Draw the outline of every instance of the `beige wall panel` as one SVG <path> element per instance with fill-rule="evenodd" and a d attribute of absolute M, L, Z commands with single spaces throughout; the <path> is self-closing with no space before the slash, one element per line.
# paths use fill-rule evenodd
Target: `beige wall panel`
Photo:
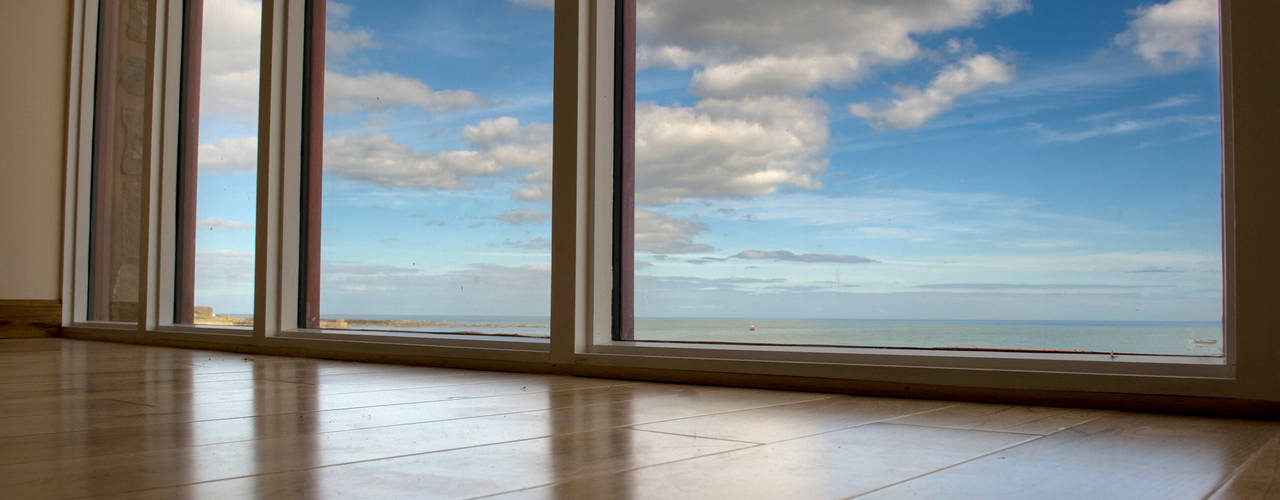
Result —
<path fill-rule="evenodd" d="M 71 0 L 1 1 L 0 4 L 0 123 L 0 299 L 32 299 L 55 300 L 60 298 L 61 245 L 67 93 L 68 49 L 72 10 Z"/>

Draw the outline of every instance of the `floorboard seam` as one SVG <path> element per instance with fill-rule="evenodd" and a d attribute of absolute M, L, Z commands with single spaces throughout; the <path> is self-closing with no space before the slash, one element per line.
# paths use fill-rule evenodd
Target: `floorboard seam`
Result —
<path fill-rule="evenodd" d="M 1280 440 L 1280 434 L 1274 436 L 1262 445 L 1256 450 L 1244 461 L 1232 471 L 1232 473 L 1225 478 L 1221 480 L 1205 498 L 1211 498 L 1216 495 L 1224 488 L 1229 485 L 1245 471 L 1246 471 L 1248 466 L 1261 456 L 1267 450 L 1269 446 L 1276 445 Z"/>
<path fill-rule="evenodd" d="M 637 429 L 630 427 L 623 427 L 624 429 L 636 432 L 644 432 L 674 436 L 697 439 L 702 439 L 716 441 L 723 441 L 739 443 L 751 445 L 764 445 L 765 443 L 725 438 L 715 437 L 683 434 L 672 432 L 657 431 L 651 430 Z"/>
<path fill-rule="evenodd" d="M 863 496 L 898 485 L 902 484 L 939 472 L 943 471 L 968 463 L 1012 449 L 1030 443 L 1046 438 L 1049 435 L 1035 435 L 1035 436 L 989 452 L 958 462 L 923 473 L 888 484 L 851 495 L 845 498 L 845 500 L 851 499 Z M 972 432 L 991 432 L 989 431 L 969 431 Z"/>

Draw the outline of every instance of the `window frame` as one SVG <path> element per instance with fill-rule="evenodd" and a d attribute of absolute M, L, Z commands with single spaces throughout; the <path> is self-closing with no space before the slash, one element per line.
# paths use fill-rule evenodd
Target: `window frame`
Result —
<path fill-rule="evenodd" d="M 797 348 L 671 345 L 614 340 L 614 118 L 618 94 L 614 73 L 617 0 L 557 0 L 555 16 L 551 339 L 543 342 L 418 333 L 411 338 L 366 331 L 328 331 L 299 328 L 302 125 L 306 2 L 302 0 L 263 0 L 253 330 L 174 324 L 177 162 L 182 28 L 181 0 L 155 0 L 152 16 L 155 44 L 148 70 L 146 126 L 150 136 L 144 177 L 141 316 L 137 324 L 86 322 L 89 186 L 97 0 L 74 2 L 68 113 L 63 273 L 64 331 L 67 335 L 155 343 L 182 343 L 238 349 L 278 349 L 490 366 L 580 374 L 690 380 L 701 374 L 729 381 L 777 377 L 843 384 L 863 390 L 910 394 L 909 386 L 950 387 L 957 391 L 1027 391 L 1105 395 L 1109 393 L 1227 398 L 1280 402 L 1280 382 L 1269 369 L 1280 345 L 1270 339 L 1268 326 L 1278 322 L 1261 316 L 1263 297 L 1250 298 L 1246 325 L 1237 316 L 1241 264 L 1264 276 L 1247 280 L 1250 292 L 1260 296 L 1265 287 L 1259 280 L 1277 273 L 1261 258 L 1270 244 L 1261 210 L 1268 204 L 1257 190 L 1265 188 L 1265 140 L 1237 143 L 1234 81 L 1232 16 L 1260 8 L 1246 1 L 1220 0 L 1223 158 L 1223 357 L 1193 360 L 1178 357 L 1076 354 L 936 351 L 857 348 Z M 1237 196 L 1236 178 L 1246 173 L 1257 183 L 1240 185 L 1248 192 Z M 1252 161 L 1236 164 L 1238 154 Z M 1255 98 L 1261 90 L 1246 86 Z"/>
<path fill-rule="evenodd" d="M 781 362 L 795 365 L 786 374 L 822 377 L 847 376 L 852 367 L 866 366 L 895 371 L 909 367 L 980 371 L 995 370 L 1040 373 L 1111 374 L 1129 376 L 1188 377 L 1229 380 L 1235 377 L 1236 353 L 1234 298 L 1234 238 L 1234 164 L 1229 145 L 1233 143 L 1231 121 L 1229 0 L 1220 1 L 1223 168 L 1222 173 L 1223 211 L 1223 357 L 1036 352 L 972 351 L 904 348 L 737 345 L 634 341 L 628 316 L 633 309 L 629 289 L 635 283 L 628 257 L 633 253 L 634 205 L 634 151 L 627 137 L 634 137 L 634 42 L 635 0 L 613 0 L 611 10 L 606 0 L 595 20 L 595 89 L 610 89 L 617 96 L 612 107 L 596 107 L 595 163 L 591 172 L 597 179 L 596 213 L 609 206 L 614 219 L 594 224 L 592 231 L 612 235 L 604 245 L 601 238 L 587 238 L 596 243 L 595 254 L 614 257 L 608 264 L 597 258 L 597 268 L 613 269 L 608 283 L 595 276 L 595 301 L 610 301 L 612 319 L 608 331 L 598 326 L 579 352 L 584 360 L 596 355 L 610 365 L 645 367 L 645 362 L 633 363 L 638 357 L 697 360 L 690 368 L 708 359 L 735 369 L 746 365 Z M 613 124 L 607 136 L 600 132 L 602 122 Z M 871 371 L 861 377 L 882 378 Z M 825 364 L 838 365 L 843 369 L 828 369 Z M 591 312 L 598 315 L 606 313 L 598 309 Z M 611 189 L 606 197 L 598 192 Z"/>

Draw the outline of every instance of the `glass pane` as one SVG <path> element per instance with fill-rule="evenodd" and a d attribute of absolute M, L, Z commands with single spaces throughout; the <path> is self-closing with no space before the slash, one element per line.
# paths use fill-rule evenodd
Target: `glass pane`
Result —
<path fill-rule="evenodd" d="M 896 2 L 835 0 L 806 2 L 803 9 L 784 2 L 637 0 L 635 151 L 635 339 L 645 340 L 1109 352 L 1220 356 L 1222 316 L 1218 6 L 1214 0 L 1095 0 L 1076 2 L 1001 0 Z"/>
<path fill-rule="evenodd" d="M 181 132 L 182 154 L 179 163 L 179 250 L 177 322 L 230 326 L 252 326 L 256 199 L 257 131 L 261 22 L 262 2 L 249 0 L 190 0 L 186 1 L 183 113 Z"/>
<path fill-rule="evenodd" d="M 553 14 L 551 2 L 494 0 L 463 2 L 443 1 L 326 2 L 322 72 L 312 70 L 313 92 L 317 74 L 323 78 L 323 164 L 321 209 L 309 211 L 308 227 L 320 232 L 319 289 L 303 307 L 311 327 L 546 336 L 549 328 L 550 184 Z"/>
<path fill-rule="evenodd" d="M 105 321 L 136 321 L 139 316 L 139 297 L 142 189 L 147 143 L 145 121 L 148 48 L 150 44 L 149 2 L 143 1 L 103 0 L 99 5 L 93 135 L 88 308 L 87 319 Z"/>

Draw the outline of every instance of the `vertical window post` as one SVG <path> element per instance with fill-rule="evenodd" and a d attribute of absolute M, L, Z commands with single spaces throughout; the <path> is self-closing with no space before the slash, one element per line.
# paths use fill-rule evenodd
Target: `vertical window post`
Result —
<path fill-rule="evenodd" d="M 326 14 L 326 0 L 311 0 L 307 3 L 304 51 L 303 114 L 302 120 L 303 128 L 302 174 L 301 179 L 302 193 L 300 234 L 303 245 L 300 257 L 301 296 L 299 306 L 299 325 L 306 328 L 318 328 L 320 315 L 322 178 L 323 172 L 324 94 Z"/>
<path fill-rule="evenodd" d="M 634 187 L 635 85 L 635 45 L 636 41 L 635 24 L 635 0 L 617 0 L 615 36 L 615 70 L 614 185 L 614 237 L 613 340 L 634 340 L 634 238 L 635 234 L 634 213 L 635 191 Z"/>
<path fill-rule="evenodd" d="M 203 22 L 203 0 L 185 0 L 183 16 L 182 62 L 179 131 L 178 188 L 177 196 L 178 224 L 176 248 L 177 262 L 175 277 L 176 303 L 175 312 L 175 322 L 189 324 L 194 322 L 195 254 L 197 199 L 202 40 Z"/>
<path fill-rule="evenodd" d="M 111 219 L 113 200 L 113 166 L 115 134 L 115 93 L 113 84 L 117 79 L 118 2 L 114 0 L 103 0 L 99 6 L 98 15 L 98 40 L 93 122 L 93 136 L 91 205 L 94 216 L 90 218 L 89 312 L 88 320 L 109 320 L 111 296 Z"/>

